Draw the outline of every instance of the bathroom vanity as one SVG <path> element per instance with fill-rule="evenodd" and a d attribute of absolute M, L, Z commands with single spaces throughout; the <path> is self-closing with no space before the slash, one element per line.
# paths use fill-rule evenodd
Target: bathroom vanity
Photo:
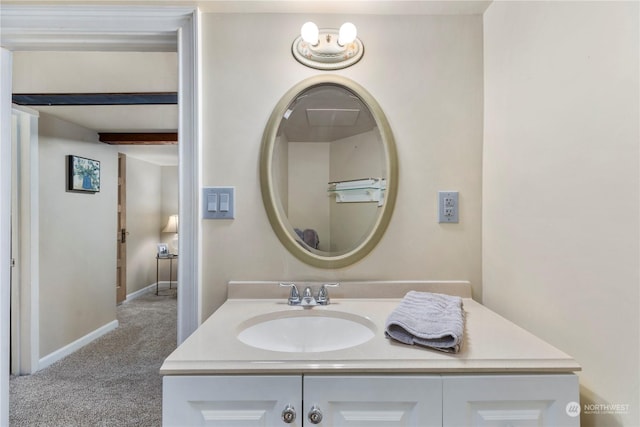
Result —
<path fill-rule="evenodd" d="M 279 287 L 277 282 L 230 282 L 227 302 L 202 324 L 200 328 L 166 359 L 161 369 L 163 376 L 163 425 L 168 426 L 210 425 L 215 426 L 311 426 L 579 426 L 579 388 L 576 373 L 581 368 L 572 358 L 471 299 L 469 282 L 402 282 L 347 282 L 332 290 L 330 305 L 307 308 L 287 305 L 288 290 Z M 461 352 L 454 354 L 400 344 L 384 337 L 385 320 L 409 289 L 463 296 L 465 316 L 465 332 Z M 321 284 L 310 284 L 315 290 Z"/>

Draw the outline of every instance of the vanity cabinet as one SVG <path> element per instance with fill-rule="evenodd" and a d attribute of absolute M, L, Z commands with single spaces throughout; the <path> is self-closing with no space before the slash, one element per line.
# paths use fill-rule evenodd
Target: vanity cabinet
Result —
<path fill-rule="evenodd" d="M 284 376 L 168 376 L 163 379 L 163 426 L 214 426 L 218 427 L 243 426 L 337 426 L 418 426 L 423 427 L 440 426 L 442 422 L 442 384 L 440 376 L 317 376 L 313 375 Z M 283 420 L 287 407 L 296 412 L 295 419 L 288 423 Z"/>
<path fill-rule="evenodd" d="M 257 427 L 286 425 L 281 419 L 283 410 L 289 405 L 296 409 L 301 407 L 302 377 L 298 375 L 292 376 L 243 376 L 166 376 L 163 380 L 163 426 L 174 426 Z M 302 427 L 300 413 L 289 426 Z"/>
<path fill-rule="evenodd" d="M 316 425 L 328 427 L 333 426 L 353 427 L 358 426 L 418 426 L 423 427 L 442 426 L 442 384 L 440 376 L 407 376 L 403 375 L 383 376 L 317 376 L 305 375 L 303 379 L 304 411 L 304 426 L 313 425 L 306 417 L 315 405 L 322 413 L 322 421 Z"/>
<path fill-rule="evenodd" d="M 577 376 L 572 374 L 542 375 L 452 375 L 443 376 L 443 426 L 448 427 L 468 426 L 487 427 L 492 426 L 526 427 L 551 426 L 556 427 L 580 425 L 579 411 L 573 412 L 571 407 L 579 406 L 579 386 Z"/>
<path fill-rule="evenodd" d="M 315 426 L 334 427 L 432 427 L 580 427 L 579 383 L 576 373 L 581 368 L 574 359 L 469 298 L 471 288 L 464 286 L 465 335 L 461 353 L 451 354 L 398 344 L 384 338 L 385 322 L 400 300 L 396 293 L 386 298 L 357 298 L 350 294 L 333 300 L 331 306 L 306 309 L 286 305 L 286 290 L 275 282 L 266 288 L 285 293 L 279 298 L 256 297 L 264 291 L 264 283 L 240 284 L 238 288 L 230 287 L 230 299 L 207 320 L 165 360 L 160 372 L 163 376 L 163 425 L 171 426 L 311 427 Z M 375 337 L 355 346 L 327 351 L 300 349 L 293 351 L 276 351 L 250 345 L 239 339 L 239 332 L 268 319 L 299 319 L 301 315 L 328 318 L 365 319 Z M 404 295 L 409 289 L 435 293 L 451 287 L 449 282 L 443 289 L 427 284 L 394 282 L 378 284 L 367 283 L 366 287 L 379 287 Z M 300 331 L 319 340 L 328 337 L 337 342 L 343 331 L 334 329 L 329 335 L 323 327 L 313 331 L 300 324 Z M 363 287 L 342 282 L 341 292 L 362 293 Z M 283 419 L 283 413 L 290 416 L 288 424 Z"/>
<path fill-rule="evenodd" d="M 578 401 L 578 381 L 576 375 L 344 375 L 168 376 L 164 377 L 163 426 L 214 426 L 219 427 L 242 426 L 323 426 L 327 427 L 376 426 L 452 427 L 467 426 L 489 427 L 579 426 L 579 417 L 567 410 L 567 405 Z M 283 420 L 287 407 L 296 414 L 289 424 Z"/>

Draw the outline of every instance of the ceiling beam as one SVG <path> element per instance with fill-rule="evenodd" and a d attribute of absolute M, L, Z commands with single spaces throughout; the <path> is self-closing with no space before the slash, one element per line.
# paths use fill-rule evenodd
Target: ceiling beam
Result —
<path fill-rule="evenodd" d="M 145 133 L 99 133 L 99 139 L 101 142 L 113 145 L 178 145 L 178 132 L 160 133 L 153 133 L 147 132 Z"/>
<path fill-rule="evenodd" d="M 79 93 L 57 94 L 12 94 L 12 102 L 18 105 L 29 106 L 60 106 L 115 105 L 168 105 L 177 104 L 178 97 L 176 92 L 150 92 L 146 93 Z"/>

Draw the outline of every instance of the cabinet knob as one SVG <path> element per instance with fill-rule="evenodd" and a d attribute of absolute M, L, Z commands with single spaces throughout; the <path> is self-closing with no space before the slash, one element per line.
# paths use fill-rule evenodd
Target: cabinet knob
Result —
<path fill-rule="evenodd" d="M 288 404 L 282 412 L 282 416 L 281 414 L 282 420 L 286 423 L 292 423 L 296 418 L 296 412 L 294 408 L 291 404 Z"/>
<path fill-rule="evenodd" d="M 308 414 L 308 418 L 311 423 L 313 424 L 317 424 L 321 423 L 323 417 L 322 413 L 320 409 L 317 405 L 313 405 L 311 409 Z"/>

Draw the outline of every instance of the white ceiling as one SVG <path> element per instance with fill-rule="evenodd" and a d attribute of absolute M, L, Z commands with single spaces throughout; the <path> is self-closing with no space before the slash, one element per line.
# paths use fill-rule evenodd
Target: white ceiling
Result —
<path fill-rule="evenodd" d="M 177 92 L 178 84 L 177 54 L 173 52 L 60 52 L 18 51 L 13 54 L 13 93 L 19 94 L 80 93 L 129 93 L 152 92 Z M 178 127 L 178 105 L 108 105 L 104 106 L 37 106 L 29 107 L 98 132 L 176 132 Z M 150 162 L 165 165 L 176 165 L 177 159 L 177 146 L 152 146 L 136 147 L 120 146 L 121 151 Z"/>
<path fill-rule="evenodd" d="M 486 9 L 492 1 L 487 0 L 354 0 L 200 0 L 195 2 L 200 10 L 204 12 L 223 13 L 315 13 L 338 14 L 379 14 L 404 15 L 428 14 L 432 15 L 441 14 L 451 15 L 458 14 L 483 14 Z M 182 4 L 187 3 L 191 0 L 178 1 L 173 3 Z M 130 0 L 121 0 L 130 3 Z"/>
<path fill-rule="evenodd" d="M 178 125 L 178 112 L 177 105 L 107 105 L 103 106 L 41 106 L 29 107 L 53 115 L 65 120 L 99 132 L 176 132 Z"/>
<path fill-rule="evenodd" d="M 143 160 L 147 162 L 163 166 L 178 166 L 178 145 L 118 145 L 118 151 L 127 155 L 128 156 Z"/>
<path fill-rule="evenodd" d="M 349 91 L 337 86 L 323 86 L 309 89 L 300 94 L 288 107 L 287 113 L 279 128 L 279 133 L 284 133 L 288 141 L 297 142 L 330 142 L 356 135 L 369 131 L 377 125 L 367 106 L 357 97 Z"/>

